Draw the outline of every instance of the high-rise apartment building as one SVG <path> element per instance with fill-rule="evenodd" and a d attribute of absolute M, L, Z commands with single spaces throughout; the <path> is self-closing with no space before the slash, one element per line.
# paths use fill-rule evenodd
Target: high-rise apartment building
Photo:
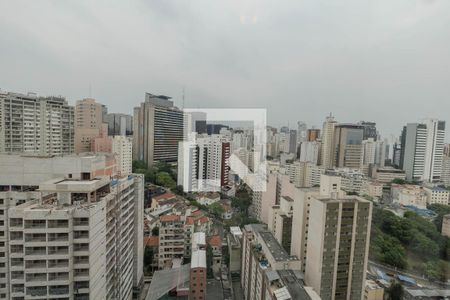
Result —
<path fill-rule="evenodd" d="M 117 172 L 122 176 L 126 176 L 132 173 L 132 139 L 122 135 L 112 137 L 112 153 L 115 155 L 117 168 Z"/>
<path fill-rule="evenodd" d="M 160 217 L 159 242 L 159 249 L 158 268 L 163 269 L 172 268 L 174 259 L 182 260 L 184 256 L 185 252 L 185 237 L 184 222 L 179 215 L 164 215 Z"/>
<path fill-rule="evenodd" d="M 75 114 L 75 152 L 77 153 L 90 152 L 92 143 L 93 140 L 100 135 L 101 127 L 103 123 L 103 116 L 104 106 L 101 104 L 96 102 L 95 99 L 88 98 L 76 101 Z"/>
<path fill-rule="evenodd" d="M 183 112 L 173 105 L 170 97 L 146 93 L 144 102 L 138 107 L 134 107 L 133 128 L 133 158 L 137 160 L 143 160 L 150 166 L 159 161 L 172 163 L 177 162 L 178 154 L 178 143 L 183 140 Z"/>
<path fill-rule="evenodd" d="M 130 115 L 119 113 L 110 113 L 105 116 L 105 121 L 108 125 L 108 135 L 111 136 L 115 136 L 120 135 L 125 136 L 129 136 L 133 135 L 133 117 Z"/>
<path fill-rule="evenodd" d="M 31 153 L 43 155 L 59 155 L 74 153 L 74 110 L 63 97 L 39 97 L 34 94 L 4 93 L 0 93 L 0 153 Z"/>
<path fill-rule="evenodd" d="M 422 123 L 410 123 L 404 126 L 401 137 L 401 150 L 400 167 L 405 171 L 407 180 L 412 181 L 421 181 L 434 182 L 439 180 L 442 172 L 442 164 L 444 149 L 445 127 L 445 122 L 434 119 L 430 119 Z"/>
<path fill-rule="evenodd" d="M 0 155 L 0 179 L 3 188 L 0 194 L 2 211 L 9 209 L 7 214 L 3 213 L 4 222 L 3 241 L 5 260 L 12 262 L 0 269 L 0 274 L 4 274 L 8 287 L 3 294 L 8 299 L 25 299 L 62 297 L 72 299 L 96 298 L 103 299 L 129 299 L 133 292 L 139 293 L 143 278 L 143 208 L 144 180 L 142 175 L 122 177 L 115 175 L 115 162 L 113 156 L 104 154 L 84 156 L 34 156 Z"/>
<path fill-rule="evenodd" d="M 243 291 L 243 299 L 247 300 L 266 299 L 319 299 L 318 295 L 309 287 L 306 287 L 302 278 L 303 274 L 299 272 L 301 261 L 295 256 L 289 255 L 278 242 L 270 231 L 263 224 L 251 224 L 244 227 L 242 240 L 241 277 L 241 284 Z"/>
<path fill-rule="evenodd" d="M 229 185 L 229 177 L 230 165 L 229 161 L 230 155 L 230 142 L 221 135 L 212 135 L 210 136 L 199 136 L 194 142 L 188 141 L 179 143 L 178 166 L 178 185 L 182 185 L 185 191 L 218 191 Z"/>
<path fill-rule="evenodd" d="M 331 182 L 329 187 L 322 180 L 321 193 L 317 196 L 312 196 L 309 208 L 307 251 L 307 257 L 305 271 L 305 281 L 315 289 L 323 300 L 342 299 L 363 299 L 364 293 L 369 246 L 372 206 L 371 202 L 359 197 L 340 195 L 339 184 Z M 327 191 L 325 196 L 322 190 Z"/>
<path fill-rule="evenodd" d="M 334 137 L 335 127 L 337 123 L 334 118 L 331 114 L 325 119 L 327 120 L 323 123 L 322 138 L 321 136 L 322 142 L 321 154 L 320 159 L 321 159 L 320 164 L 325 168 L 332 168 L 335 155 L 335 150 Z"/>
<path fill-rule="evenodd" d="M 363 131 L 363 127 L 358 125 L 350 124 L 340 124 L 335 126 L 334 135 L 334 144 L 335 154 L 333 160 L 333 166 L 340 168 L 344 167 L 349 168 L 355 169 L 359 169 L 361 164 L 362 152 Z"/>

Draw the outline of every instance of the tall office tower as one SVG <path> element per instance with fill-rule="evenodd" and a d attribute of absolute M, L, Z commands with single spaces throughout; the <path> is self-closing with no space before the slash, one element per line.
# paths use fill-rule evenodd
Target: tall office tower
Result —
<path fill-rule="evenodd" d="M 110 155 L 68 156 L 33 156 L 3 155 L 0 158 L 0 179 L 2 183 L 1 198 L 7 200 L 2 203 L 2 209 L 8 209 L 8 214 L 4 214 L 4 248 L 13 250 L 4 252 L 6 261 L 10 261 L 12 265 L 0 270 L 9 285 L 4 298 L 13 299 L 29 299 L 33 297 L 51 298 L 56 297 L 74 298 L 117 299 L 131 298 L 133 292 L 139 292 L 143 279 L 143 191 L 144 180 L 142 175 L 126 177 L 115 176 L 115 159 Z"/>
<path fill-rule="evenodd" d="M 410 123 L 404 126 L 401 137 L 401 150 L 400 167 L 405 171 L 407 180 L 412 181 L 421 181 L 434 182 L 440 179 L 442 168 L 442 163 L 444 148 L 445 126 L 445 121 L 441 121 L 434 119 L 429 119 L 422 123 Z"/>
<path fill-rule="evenodd" d="M 74 110 L 63 97 L 39 97 L 34 94 L 4 93 L 0 93 L 0 153 L 31 153 L 43 155 L 59 155 L 74 153 Z"/>
<path fill-rule="evenodd" d="M 306 141 L 310 141 L 310 142 L 318 140 L 320 137 L 320 129 L 316 129 L 312 128 L 314 129 L 308 129 L 306 135 Z"/>
<path fill-rule="evenodd" d="M 401 163 L 401 144 L 398 144 L 396 141 L 393 145 L 392 154 L 392 165 L 397 168 L 402 168 L 400 167 Z"/>
<path fill-rule="evenodd" d="M 133 135 L 133 117 L 130 115 L 119 113 L 111 113 L 106 115 L 105 119 L 105 123 L 109 124 L 108 125 L 108 135 L 111 136 L 118 136 L 116 135 L 128 136 Z"/>
<path fill-rule="evenodd" d="M 361 126 L 352 124 L 340 124 L 335 126 L 334 137 L 334 143 L 335 155 L 333 161 L 333 166 L 340 168 L 345 167 L 354 169 L 358 169 L 360 168 L 362 152 L 363 129 Z"/>
<path fill-rule="evenodd" d="M 321 143 L 316 141 L 311 141 L 313 142 L 302 142 L 300 146 L 299 160 L 302 162 L 310 162 L 316 164 L 318 164 L 319 160 L 319 154 L 321 149 Z"/>
<path fill-rule="evenodd" d="M 181 184 L 186 192 L 199 191 L 221 191 L 221 189 L 227 187 L 229 183 L 230 161 L 229 163 L 230 153 L 230 143 L 227 139 L 220 135 L 206 136 L 198 137 L 195 142 L 189 141 L 179 143 L 178 166 L 178 176 L 177 180 L 179 186 Z"/>
<path fill-rule="evenodd" d="M 126 176 L 132 173 L 132 140 L 130 137 L 122 136 L 116 136 L 112 138 L 112 152 L 115 156 L 118 174 L 122 176 Z"/>
<path fill-rule="evenodd" d="M 102 124 L 103 124 L 103 105 L 90 98 L 85 99 L 76 101 L 75 114 L 75 152 L 77 153 L 90 152 L 92 142 L 95 138 L 99 136 Z"/>
<path fill-rule="evenodd" d="M 376 127 L 376 123 L 374 122 L 361 121 L 356 124 L 362 126 L 363 130 L 363 139 L 366 140 L 373 138 L 374 141 L 377 141 L 378 137 L 378 133 Z"/>
<path fill-rule="evenodd" d="M 300 121 L 298 122 L 297 123 L 297 140 L 296 142 L 297 144 L 307 140 L 307 127 L 306 123 Z"/>
<path fill-rule="evenodd" d="M 323 300 L 340 299 L 363 299 L 369 247 L 371 219 L 372 206 L 371 202 L 356 196 L 346 196 L 340 197 L 335 193 L 331 193 L 331 196 L 325 196 L 313 197 L 311 202 L 309 216 L 310 216 L 309 225 L 305 276 L 306 282 L 314 288 Z"/>
<path fill-rule="evenodd" d="M 178 142 L 183 140 L 183 112 L 173 105 L 170 97 L 145 93 L 145 102 L 141 103 L 140 107 L 134 107 L 133 128 L 133 159 L 138 160 L 143 160 L 150 166 L 159 161 L 171 163 L 177 162 L 178 154 Z"/>
<path fill-rule="evenodd" d="M 298 134 L 296 130 L 290 130 L 289 135 L 289 153 L 297 153 L 297 134 Z"/>
<path fill-rule="evenodd" d="M 323 123 L 322 138 L 321 161 L 321 165 L 325 168 L 330 168 L 333 166 L 333 162 L 335 154 L 334 135 L 335 127 L 337 123 L 334 118 L 331 114 L 325 119 L 327 120 Z"/>

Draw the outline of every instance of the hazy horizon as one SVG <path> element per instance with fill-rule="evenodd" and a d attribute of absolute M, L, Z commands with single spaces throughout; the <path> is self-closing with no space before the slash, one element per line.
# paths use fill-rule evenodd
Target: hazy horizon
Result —
<path fill-rule="evenodd" d="M 352 0 L 335 3 L 321 0 L 287 1 L 194 1 L 168 0 L 115 2 L 79 1 L 28 1 L 0 2 L 0 31 L 2 38 L 0 61 L 3 71 L 0 75 L 0 90 L 16 92 L 35 92 L 41 95 L 63 95 L 73 104 L 77 100 L 91 96 L 108 107 L 110 112 L 132 113 L 132 108 L 144 100 L 145 92 L 172 96 L 177 106 L 182 106 L 182 94 L 185 89 L 185 108 L 194 108 L 268 108 L 268 125 L 279 127 L 287 125 L 295 129 L 297 121 L 303 121 L 310 127 L 321 128 L 326 115 L 332 112 L 338 122 L 374 121 L 383 138 L 398 137 L 404 124 L 431 117 L 449 121 L 450 101 L 450 55 L 450 2 L 442 0 L 386 1 L 369 2 Z"/>

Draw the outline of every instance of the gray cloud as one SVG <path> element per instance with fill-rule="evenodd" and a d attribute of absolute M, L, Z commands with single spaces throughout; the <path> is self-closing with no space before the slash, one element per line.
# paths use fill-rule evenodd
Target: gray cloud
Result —
<path fill-rule="evenodd" d="M 320 126 L 326 114 L 333 112 L 339 121 L 376 120 L 383 136 L 398 135 L 403 124 L 425 117 L 437 117 L 448 121 L 450 85 L 450 2 L 446 0 L 346 1 L 304 0 L 269 1 L 245 0 L 215 1 L 205 0 L 91 1 L 18 1 L 0 1 L 0 88 L 5 90 L 65 95 L 72 102 L 87 96 L 91 84 L 94 97 L 114 111 L 129 112 L 142 100 L 145 91 L 171 95 L 180 106 L 182 89 L 186 88 L 186 107 L 267 107 L 270 124 L 278 126 L 302 120 L 311 125 Z"/>

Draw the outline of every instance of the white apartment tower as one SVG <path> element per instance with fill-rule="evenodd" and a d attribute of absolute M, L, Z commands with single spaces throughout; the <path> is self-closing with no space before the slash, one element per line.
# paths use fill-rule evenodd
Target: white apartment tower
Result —
<path fill-rule="evenodd" d="M 118 174 L 122 176 L 126 176 L 132 173 L 132 139 L 122 135 L 114 136 L 112 140 L 112 153 L 115 155 Z"/>
<path fill-rule="evenodd" d="M 43 155 L 60 155 L 74 153 L 74 108 L 68 104 L 64 97 L 39 97 L 34 94 L 4 93 L 0 92 L 0 153 L 31 153 Z"/>
<path fill-rule="evenodd" d="M 178 177 L 177 179 L 178 185 L 182 185 L 186 192 L 197 191 L 219 191 L 229 183 L 229 178 L 230 164 L 229 160 L 230 156 L 230 142 L 221 135 L 212 135 L 210 136 L 200 136 L 193 141 L 180 142 L 178 152 Z"/>

